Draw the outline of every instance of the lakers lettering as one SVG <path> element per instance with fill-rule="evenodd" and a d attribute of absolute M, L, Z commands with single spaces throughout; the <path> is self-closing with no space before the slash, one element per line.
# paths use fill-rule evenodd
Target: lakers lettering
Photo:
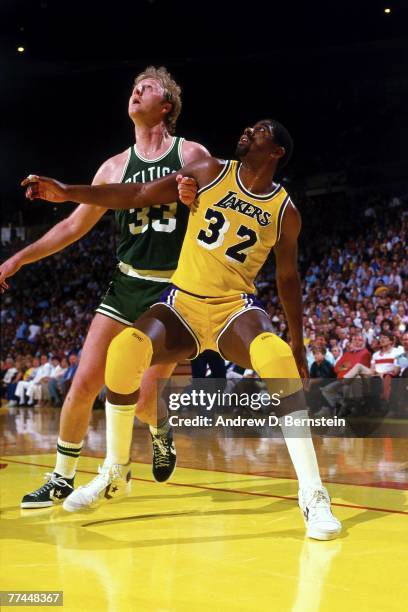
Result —
<path fill-rule="evenodd" d="M 255 219 L 262 226 L 266 226 L 270 224 L 271 213 L 264 211 L 259 207 L 251 203 L 237 197 L 237 192 L 229 190 L 226 196 L 224 196 L 221 200 L 214 204 L 215 207 L 223 208 L 225 209 L 229 208 L 239 213 Z"/>

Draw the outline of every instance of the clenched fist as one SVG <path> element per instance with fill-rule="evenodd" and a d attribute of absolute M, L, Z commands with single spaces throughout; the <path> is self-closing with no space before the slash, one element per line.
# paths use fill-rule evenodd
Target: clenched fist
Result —
<path fill-rule="evenodd" d="M 178 185 L 178 190 L 180 201 L 187 206 L 193 211 L 198 208 L 198 204 L 196 204 L 197 184 L 194 178 L 186 177 L 181 176 L 183 175 L 177 175 L 176 178 Z"/>
<path fill-rule="evenodd" d="M 47 177 L 43 177 L 35 175 L 30 175 L 20 183 L 21 185 L 26 188 L 25 195 L 29 200 L 37 199 L 41 199 L 56 203 L 64 202 L 69 200 L 68 193 L 68 186 L 63 183 Z"/>

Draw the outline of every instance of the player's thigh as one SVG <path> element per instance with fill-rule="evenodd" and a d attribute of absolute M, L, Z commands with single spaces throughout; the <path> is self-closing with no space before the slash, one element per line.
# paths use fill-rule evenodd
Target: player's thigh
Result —
<path fill-rule="evenodd" d="M 174 312 L 167 307 L 161 304 L 157 304 L 152 307 L 135 321 L 134 327 L 148 335 L 152 342 L 153 350 L 152 365 L 161 364 L 170 364 L 175 363 L 183 359 L 190 358 L 196 353 L 196 343 L 192 335 Z"/>
<path fill-rule="evenodd" d="M 273 327 L 266 313 L 261 310 L 251 310 L 244 312 L 234 320 L 220 336 L 218 344 L 220 350 L 225 359 L 245 368 L 252 368 L 249 351 L 252 340 L 260 334 L 264 332 L 273 332 Z"/>
<path fill-rule="evenodd" d="M 98 393 L 104 384 L 104 379 L 107 351 L 112 339 L 120 333 L 126 326 L 117 321 L 97 312 L 93 319 L 83 346 L 78 367 L 71 388 L 71 392 L 75 392 L 78 389 L 89 390 Z"/>

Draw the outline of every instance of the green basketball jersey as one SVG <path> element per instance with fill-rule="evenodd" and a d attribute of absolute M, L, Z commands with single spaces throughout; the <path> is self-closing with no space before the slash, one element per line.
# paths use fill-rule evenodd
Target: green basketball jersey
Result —
<path fill-rule="evenodd" d="M 176 269 L 179 256 L 187 225 L 189 212 L 187 207 L 180 203 L 176 202 L 166 205 L 159 205 L 147 208 L 124 210 L 119 210 L 115 212 L 116 221 L 120 229 L 120 236 L 117 254 L 119 260 L 137 269 L 146 270 L 172 270 Z M 135 182 L 148 182 L 177 171 L 183 166 L 181 150 L 184 138 L 173 137 L 173 142 L 168 151 L 159 158 L 152 160 L 147 160 L 137 153 L 135 145 L 129 148 L 128 159 L 122 177 L 122 183 Z"/>

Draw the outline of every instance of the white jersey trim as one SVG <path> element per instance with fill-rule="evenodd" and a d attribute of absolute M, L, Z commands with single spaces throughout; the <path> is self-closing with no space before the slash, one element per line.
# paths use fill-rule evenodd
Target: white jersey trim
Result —
<path fill-rule="evenodd" d="M 137 143 L 133 146 L 134 152 L 137 157 L 142 161 L 146 162 L 147 163 L 153 163 L 157 162 L 161 160 L 171 152 L 175 145 L 177 139 L 176 137 L 172 137 L 172 142 L 168 149 L 160 156 L 156 158 L 150 159 L 148 159 L 142 156 L 137 150 Z"/>
<path fill-rule="evenodd" d="M 219 343 L 223 334 L 225 333 L 233 321 L 240 316 L 245 313 L 252 310 L 259 310 L 266 314 L 266 311 L 262 308 L 258 306 L 248 306 L 250 307 L 243 306 L 240 310 L 233 314 L 228 320 L 218 334 L 216 338 L 216 343 L 217 349 L 222 358 L 226 360 L 227 359 L 222 353 L 219 346 Z"/>
<path fill-rule="evenodd" d="M 133 323 L 112 313 L 108 311 L 102 309 L 107 307 L 106 306 L 102 304 L 94 311 L 108 317 L 109 318 L 113 319 L 127 326 L 131 326 L 134 324 Z"/>
<path fill-rule="evenodd" d="M 121 183 L 122 183 L 128 169 L 129 164 L 130 160 L 131 152 L 131 147 L 128 148 L 127 159 L 124 165 L 120 180 L 118 181 Z"/>
<path fill-rule="evenodd" d="M 185 162 L 182 152 L 182 147 L 185 140 L 184 138 L 180 138 L 179 141 L 178 147 L 178 151 L 179 159 L 181 163 L 181 167 L 183 167 L 186 165 Z"/>
<path fill-rule="evenodd" d="M 134 277 L 139 279 L 157 282 L 164 283 L 169 283 L 171 277 L 175 270 L 169 270 L 169 277 L 159 277 L 148 275 L 143 275 L 137 272 L 135 268 L 123 262 L 119 262 L 118 267 L 121 272 L 127 276 Z"/>

